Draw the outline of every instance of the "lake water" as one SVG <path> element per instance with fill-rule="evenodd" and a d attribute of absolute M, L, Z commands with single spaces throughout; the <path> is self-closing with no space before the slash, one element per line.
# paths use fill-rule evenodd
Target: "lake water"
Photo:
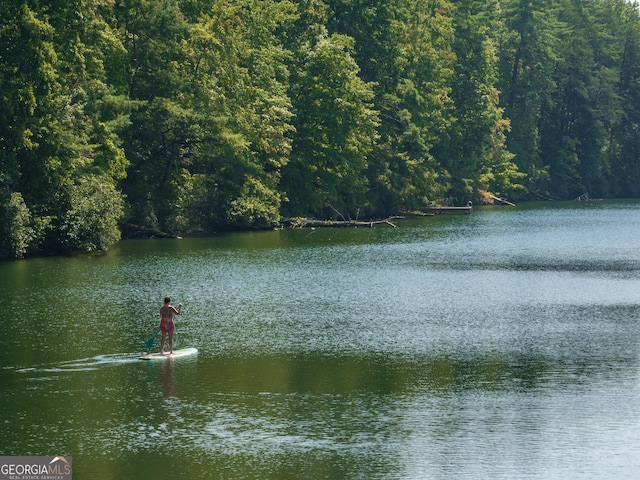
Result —
<path fill-rule="evenodd" d="M 544 204 L 476 209 L 473 214 L 398 220 L 398 228 L 308 229 L 222 235 L 212 238 L 123 242 L 106 255 L 40 259 L 0 264 L 2 348 L 0 352 L 0 455 L 72 455 L 74 479 L 314 479 L 632 479 L 640 473 L 640 201 Z M 176 347 L 197 346 L 199 355 L 170 362 L 145 362 L 137 359 L 157 325 L 157 311 L 165 293 L 184 303 L 176 335 Z"/>

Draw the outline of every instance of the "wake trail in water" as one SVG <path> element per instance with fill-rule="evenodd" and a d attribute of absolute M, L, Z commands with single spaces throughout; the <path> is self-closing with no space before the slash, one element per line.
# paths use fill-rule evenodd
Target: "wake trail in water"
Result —
<path fill-rule="evenodd" d="M 76 372 L 85 371 L 94 371 L 104 367 L 126 364 L 139 361 L 140 353 L 120 353 L 116 354 L 107 354 L 74 360 L 60 362 L 51 366 L 17 368 L 15 372 L 32 374 L 47 373 Z"/>

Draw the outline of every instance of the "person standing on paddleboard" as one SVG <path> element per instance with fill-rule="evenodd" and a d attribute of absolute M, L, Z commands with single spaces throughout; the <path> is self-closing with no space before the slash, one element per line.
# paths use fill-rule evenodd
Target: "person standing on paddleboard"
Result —
<path fill-rule="evenodd" d="M 165 341 L 168 335 L 170 354 L 173 354 L 173 335 L 175 328 L 175 321 L 174 316 L 179 315 L 181 311 L 182 303 L 179 303 L 177 310 L 171 303 L 171 297 L 167 295 L 164 298 L 164 304 L 160 309 L 160 328 L 162 333 L 161 342 L 161 348 L 160 353 L 164 354 Z"/>

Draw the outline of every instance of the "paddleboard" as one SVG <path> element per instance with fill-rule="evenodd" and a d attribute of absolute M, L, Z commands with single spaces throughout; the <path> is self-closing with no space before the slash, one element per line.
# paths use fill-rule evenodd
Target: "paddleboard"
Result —
<path fill-rule="evenodd" d="M 165 352 L 164 354 L 156 353 L 148 354 L 138 357 L 143 360 L 166 360 L 188 356 L 194 355 L 198 353 L 198 350 L 195 348 L 186 348 L 182 349 L 174 350 L 172 354 Z"/>

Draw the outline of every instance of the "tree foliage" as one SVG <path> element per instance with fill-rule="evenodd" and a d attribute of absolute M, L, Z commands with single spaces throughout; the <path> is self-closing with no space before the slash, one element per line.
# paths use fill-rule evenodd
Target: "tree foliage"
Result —
<path fill-rule="evenodd" d="M 273 227 L 282 216 L 357 217 L 380 216 L 418 208 L 430 201 L 477 201 L 494 194 L 516 198 L 637 197 L 640 193 L 640 14 L 639 4 L 622 0 L 174 0 L 72 0 L 65 2 L 10 0 L 0 3 L 0 204 L 0 259 L 47 252 L 105 250 L 118 240 L 123 222 L 173 232 L 188 232 Z"/>
<path fill-rule="evenodd" d="M 5 199 L 2 223 L 9 226 L 6 236 L 0 243 L 13 245 L 3 256 L 19 257 L 28 252 L 68 249 L 67 220 L 78 207 L 73 201 L 75 190 L 84 176 L 93 175 L 102 189 L 117 193 L 108 200 L 115 210 L 122 201 L 118 183 L 125 177 L 128 162 L 121 147 L 118 125 L 123 111 L 113 107 L 117 94 L 107 80 L 106 64 L 109 56 L 122 50 L 119 39 L 113 35 L 100 14 L 101 4 L 96 0 L 79 0 L 52 5 L 46 3 L 11 0 L 0 5 L 0 44 L 4 45 L 0 59 L 0 91 L 3 98 L 3 108 L 0 114 L 0 180 Z M 117 218 L 106 217 L 101 226 L 112 233 L 107 246 L 119 237 Z M 93 249 L 93 241 L 78 237 L 72 248 Z M 77 234 L 90 232 L 82 226 L 91 219 L 80 216 L 75 221 Z"/>

